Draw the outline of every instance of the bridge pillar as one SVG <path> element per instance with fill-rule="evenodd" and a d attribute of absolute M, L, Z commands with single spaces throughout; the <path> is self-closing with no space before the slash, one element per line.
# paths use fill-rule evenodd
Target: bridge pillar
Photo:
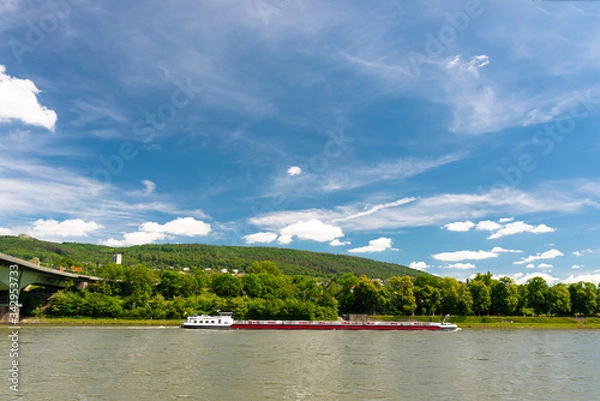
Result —
<path fill-rule="evenodd" d="M 77 289 L 82 290 L 86 289 L 88 287 L 89 283 L 85 281 L 84 281 L 76 283 L 76 287 Z"/>

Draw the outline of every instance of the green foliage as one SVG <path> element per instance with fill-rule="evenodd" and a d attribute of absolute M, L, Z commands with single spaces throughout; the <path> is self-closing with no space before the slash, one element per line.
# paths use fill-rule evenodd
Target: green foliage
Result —
<path fill-rule="evenodd" d="M 66 267 L 73 265 L 83 267 L 85 273 L 116 279 L 123 279 L 127 266 L 141 263 L 150 269 L 166 270 L 171 267 L 178 271 L 188 266 L 192 272 L 201 271 L 208 268 L 218 271 L 224 268 L 245 272 L 257 261 L 265 273 L 275 274 L 275 269 L 288 275 L 299 275 L 328 278 L 346 273 L 384 279 L 396 275 L 415 277 L 419 275 L 428 275 L 405 266 L 346 255 L 339 255 L 280 248 L 219 246 L 196 244 L 155 244 L 118 248 L 89 244 L 47 242 L 28 237 L 0 236 L 0 251 L 29 261 L 37 256 L 43 266 L 58 268 L 59 264 Z M 110 263 L 115 252 L 123 253 L 123 266 Z"/>
<path fill-rule="evenodd" d="M 23 312 L 27 314 L 74 317 L 145 319 L 180 319 L 191 313 L 211 313 L 217 309 L 234 312 L 237 319 L 335 319 L 339 314 L 360 313 L 403 315 L 449 313 L 455 315 L 479 314 L 495 323 L 494 315 L 518 316 L 523 315 L 552 315 L 561 316 L 574 315 L 595 316 L 598 312 L 599 287 L 591 283 L 557 284 L 551 287 L 541 277 L 534 277 L 525 284 L 517 285 L 509 278 L 494 279 L 490 273 L 478 275 L 467 284 L 452 278 L 441 278 L 408 270 L 405 275 L 402 266 L 349 257 L 271 248 L 218 247 L 202 245 L 150 245 L 122 249 L 125 265 L 110 263 L 98 265 L 112 257 L 114 248 L 83 244 L 56 244 L 25 237 L 0 237 L 0 248 L 3 252 L 31 260 L 37 257 L 42 264 L 71 263 L 84 267 L 86 273 L 100 275 L 110 280 L 90 284 L 88 290 L 78 291 L 71 282 L 65 289 L 54 294 L 42 287 L 23 294 Z M 217 273 L 224 269 L 237 269 L 242 275 Z"/>

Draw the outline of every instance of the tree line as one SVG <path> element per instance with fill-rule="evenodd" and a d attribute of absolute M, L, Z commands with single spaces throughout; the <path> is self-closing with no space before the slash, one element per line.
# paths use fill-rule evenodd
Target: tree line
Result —
<path fill-rule="evenodd" d="M 155 270 L 140 264 L 130 267 L 113 264 L 105 265 L 101 272 L 108 280 L 92 284 L 85 290 L 78 290 L 73 287 L 60 291 L 52 296 L 46 305 L 39 305 L 34 313 L 60 317 L 106 317 L 140 319 L 176 319 L 194 313 L 209 313 L 215 310 L 232 311 L 237 319 L 280 319 L 331 320 L 345 314 L 382 314 L 400 316 L 448 314 L 461 315 L 538 315 L 561 316 L 573 315 L 592 316 L 599 313 L 600 288 L 592 283 L 555 284 L 551 287 L 542 277 L 534 277 L 521 285 L 506 277 L 495 279 L 490 273 L 480 274 L 465 283 L 449 277 L 442 278 L 425 274 L 413 278 L 408 276 L 391 276 L 384 281 L 348 273 L 321 282 L 317 278 L 298 275 L 284 275 L 273 261 L 253 262 L 241 275 L 201 270 L 188 273 L 169 269 Z"/>

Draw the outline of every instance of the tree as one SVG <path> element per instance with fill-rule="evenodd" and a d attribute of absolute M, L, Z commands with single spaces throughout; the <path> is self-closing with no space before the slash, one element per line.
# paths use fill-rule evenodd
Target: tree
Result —
<path fill-rule="evenodd" d="M 416 284 L 414 289 L 417 308 L 417 312 L 423 315 L 430 314 L 434 315 L 438 309 L 440 302 L 441 294 L 439 289 L 427 284 L 423 286 L 416 286 Z"/>
<path fill-rule="evenodd" d="M 229 274 L 218 274 L 213 278 L 212 283 L 212 288 L 216 295 L 227 298 L 241 296 L 243 291 L 243 282 L 238 276 L 234 276 Z"/>
<path fill-rule="evenodd" d="M 440 280 L 441 286 L 441 305 L 440 305 L 442 313 L 450 313 L 455 314 L 458 309 L 458 305 L 460 301 L 459 288 L 459 282 L 454 278 L 447 277 Z"/>
<path fill-rule="evenodd" d="M 245 293 L 248 297 L 253 298 L 261 298 L 264 293 L 264 286 L 262 281 L 257 274 L 247 274 L 242 277 L 243 287 Z"/>
<path fill-rule="evenodd" d="M 410 315 L 414 313 L 417 307 L 414 292 L 414 285 L 410 277 L 406 276 L 401 277 L 397 276 L 393 276 L 386 281 L 392 290 L 391 295 L 391 305 L 394 311 L 401 314 Z"/>
<path fill-rule="evenodd" d="M 569 290 L 565 284 L 559 283 L 551 287 L 548 292 L 548 313 L 555 315 L 567 315 L 571 313 L 571 305 L 570 294 Z"/>
<path fill-rule="evenodd" d="M 271 261 L 265 260 L 267 261 L 255 261 L 247 268 L 246 272 L 250 274 L 256 274 L 265 273 L 277 276 L 281 275 L 281 272 L 275 263 Z"/>
<path fill-rule="evenodd" d="M 545 313 L 547 313 L 547 300 L 548 292 L 549 288 L 546 282 L 542 277 L 536 276 L 528 280 L 526 285 L 528 294 L 528 305 L 534 309 L 534 313 L 538 315 Z"/>
<path fill-rule="evenodd" d="M 469 284 L 469 290 L 471 294 L 473 302 L 473 312 L 479 315 L 484 314 L 488 312 L 491 305 L 491 292 L 489 287 L 485 283 L 485 281 L 473 279 Z"/>
<path fill-rule="evenodd" d="M 336 297 L 339 303 L 340 313 L 350 313 L 355 312 L 355 307 L 356 297 L 354 293 L 354 289 L 358 283 L 358 278 L 354 274 L 350 273 L 346 273 L 341 276 L 337 281 L 337 290 Z"/>
<path fill-rule="evenodd" d="M 362 275 L 359 279 L 354 289 L 355 303 L 356 312 L 367 313 L 374 313 L 377 308 L 381 286 L 379 282 L 375 282 L 369 279 L 366 275 Z"/>
<path fill-rule="evenodd" d="M 572 312 L 576 314 L 582 314 L 586 316 L 592 315 L 596 312 L 597 306 L 597 299 L 596 286 L 592 283 L 579 282 L 568 285 L 572 304 Z"/>
<path fill-rule="evenodd" d="M 510 315 L 516 312 L 520 301 L 519 288 L 510 277 L 502 277 L 498 280 L 493 280 L 491 288 L 491 301 L 492 299 L 491 312 L 494 313 L 504 315 Z"/>

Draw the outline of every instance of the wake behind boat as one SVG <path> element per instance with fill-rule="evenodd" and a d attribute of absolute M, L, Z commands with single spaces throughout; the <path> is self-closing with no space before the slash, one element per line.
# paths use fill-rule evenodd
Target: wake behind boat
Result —
<path fill-rule="evenodd" d="M 217 316 L 199 315 L 189 316 L 181 325 L 182 328 L 201 329 L 276 330 L 367 330 L 390 331 L 406 330 L 417 331 L 453 331 L 458 329 L 457 324 L 447 323 L 445 318 L 441 323 L 435 322 L 360 322 L 338 321 L 312 321 L 290 320 L 252 320 L 234 321 L 232 312 L 219 312 Z"/>

